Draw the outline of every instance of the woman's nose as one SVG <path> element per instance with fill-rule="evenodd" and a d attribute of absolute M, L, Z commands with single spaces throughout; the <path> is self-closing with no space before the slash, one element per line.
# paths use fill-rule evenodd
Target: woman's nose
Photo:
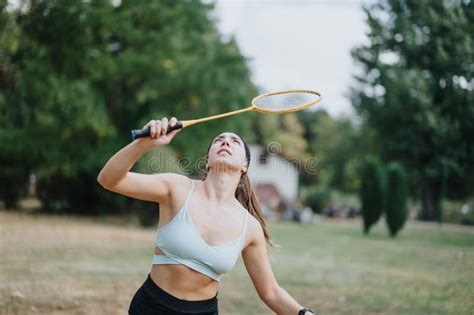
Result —
<path fill-rule="evenodd" d="M 227 144 L 228 147 L 230 145 L 228 141 L 224 139 L 222 142 L 221 146 L 224 146 L 222 145 Z"/>

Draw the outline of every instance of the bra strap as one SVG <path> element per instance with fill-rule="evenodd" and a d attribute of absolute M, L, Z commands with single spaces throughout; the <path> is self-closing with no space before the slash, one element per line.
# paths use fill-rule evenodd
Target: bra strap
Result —
<path fill-rule="evenodd" d="M 247 210 L 246 212 L 244 225 L 243 232 L 244 233 L 245 233 L 248 219 L 249 211 Z"/>
<path fill-rule="evenodd" d="M 187 205 L 189 201 L 195 186 L 194 180 L 191 179 L 192 185 L 192 186 L 189 192 L 184 205 L 183 207 L 187 207 Z"/>

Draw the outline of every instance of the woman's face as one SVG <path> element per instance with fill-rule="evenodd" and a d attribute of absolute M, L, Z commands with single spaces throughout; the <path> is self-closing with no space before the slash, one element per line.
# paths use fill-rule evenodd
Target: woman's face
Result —
<path fill-rule="evenodd" d="M 234 133 L 224 132 L 214 138 L 208 153 L 208 167 L 214 170 L 223 171 L 232 171 L 239 172 L 240 170 L 247 171 L 247 163 L 244 144 L 241 138 Z"/>

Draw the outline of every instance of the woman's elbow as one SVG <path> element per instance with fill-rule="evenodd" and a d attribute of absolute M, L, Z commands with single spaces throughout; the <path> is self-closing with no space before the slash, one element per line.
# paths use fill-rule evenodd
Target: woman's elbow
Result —
<path fill-rule="evenodd" d="M 111 181 L 102 171 L 98 174 L 97 179 L 97 181 L 103 188 L 108 189 L 113 186 Z"/>
<path fill-rule="evenodd" d="M 260 294 L 259 295 L 262 301 L 266 303 L 267 304 L 271 304 L 276 300 L 278 300 L 278 297 L 280 288 L 278 284 L 275 284 L 270 288 L 266 290 Z"/>
<path fill-rule="evenodd" d="M 102 175 L 100 173 L 97 178 L 97 182 L 103 187 L 106 188 L 106 183 Z"/>

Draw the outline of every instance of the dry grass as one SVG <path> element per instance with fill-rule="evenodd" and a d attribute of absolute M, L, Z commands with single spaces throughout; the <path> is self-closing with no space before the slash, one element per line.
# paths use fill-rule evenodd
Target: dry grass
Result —
<path fill-rule="evenodd" d="M 442 230 L 433 225 L 409 224 L 396 241 L 389 239 L 382 224 L 378 225 L 369 237 L 362 237 L 358 221 L 337 223 L 324 220 L 310 226 L 300 226 L 290 222 L 270 224 L 270 231 L 275 241 L 284 246 L 279 252 L 272 252 L 272 267 L 280 285 L 301 304 L 318 307 L 322 314 L 474 314 L 474 234 L 472 228 L 457 229 L 454 225 Z M 138 229 L 135 224 L 121 225 L 99 222 L 93 219 L 18 214 L 0 211 L 0 309 L 3 314 L 126 314 L 130 300 L 149 272 L 153 251 L 154 229 Z M 219 293 L 220 314 L 273 314 L 259 299 L 240 259 L 234 270 L 222 278 Z"/>

